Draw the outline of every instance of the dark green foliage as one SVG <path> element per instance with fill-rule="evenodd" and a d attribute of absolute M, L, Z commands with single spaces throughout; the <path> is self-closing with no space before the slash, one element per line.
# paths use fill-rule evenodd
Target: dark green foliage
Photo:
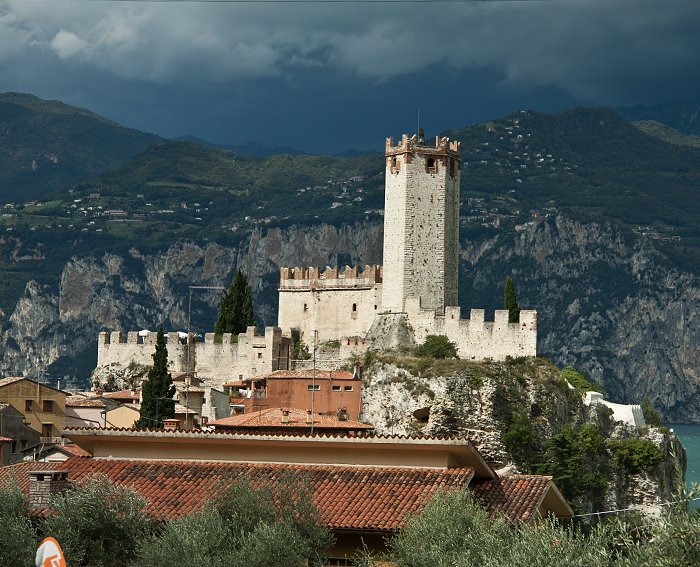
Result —
<path fill-rule="evenodd" d="M 648 439 L 640 438 L 628 438 L 624 439 L 608 439 L 607 444 L 608 448 L 612 454 L 613 460 L 619 468 L 629 473 L 634 474 L 644 471 L 651 472 L 664 461 L 664 455 L 660 448 Z"/>
<path fill-rule="evenodd" d="M 391 559 L 402 567 L 455 567 L 483 565 L 491 567 L 501 566 L 516 567 L 559 567 L 563 565 L 579 566 L 606 565 L 612 541 L 605 529 L 595 530 L 586 537 L 575 529 L 562 526 L 554 522 L 545 521 L 533 526 L 528 525 L 515 528 L 501 518 L 489 518 L 481 506 L 475 503 L 470 491 L 438 492 L 420 514 L 410 517 L 402 530 L 390 540 Z"/>
<path fill-rule="evenodd" d="M 517 323 L 519 320 L 520 308 L 518 304 L 515 288 L 511 278 L 507 277 L 504 288 L 504 309 L 509 310 L 509 323 Z"/>
<path fill-rule="evenodd" d="M 129 488 L 114 485 L 106 477 L 94 476 L 84 480 L 76 488 L 54 498 L 52 508 L 57 512 L 44 521 L 43 532 L 58 539 L 66 556 L 68 565 L 89 565 L 97 567 L 118 567 L 129 564 L 136 556 L 137 548 L 150 533 L 153 526 L 144 513 L 146 502 L 144 498 Z"/>
<path fill-rule="evenodd" d="M 663 422 L 663 417 L 661 413 L 655 409 L 652 403 L 648 398 L 644 398 L 644 399 L 641 405 L 643 413 L 644 418 L 647 425 L 654 427 L 661 427 Z"/>
<path fill-rule="evenodd" d="M 280 567 L 310 565 L 321 565 L 324 554 L 333 542 L 332 533 L 322 525 L 319 514 L 313 503 L 310 489 L 301 479 L 291 476 L 284 476 L 272 484 L 259 484 L 244 478 L 235 481 L 201 511 L 166 524 L 161 534 L 142 544 L 140 551 L 140 564 L 144 567 L 172 567 L 174 557 L 187 558 L 188 563 L 213 567 Z"/>
<path fill-rule="evenodd" d="M 449 338 L 443 335 L 428 335 L 424 343 L 416 348 L 415 351 L 416 356 L 423 358 L 448 359 L 453 358 L 457 358 L 457 351 L 456 344 L 450 341 Z"/>
<path fill-rule="evenodd" d="M 238 334 L 246 331 L 248 326 L 257 326 L 256 320 L 253 312 L 253 308 L 251 288 L 247 281 L 246 276 L 238 268 L 230 287 L 225 293 L 220 303 L 219 311 L 214 330 L 217 335 L 225 333 L 233 333 L 236 338 Z"/>
<path fill-rule="evenodd" d="M 4 566 L 29 567 L 34 565 L 34 554 L 36 550 L 36 540 L 33 528 L 28 516 L 26 499 L 14 482 L 0 485 L 0 565 Z"/>
<path fill-rule="evenodd" d="M 148 371 L 148 378 L 142 383 L 142 402 L 140 412 L 140 418 L 133 424 L 137 428 L 145 428 L 162 427 L 163 419 L 172 419 L 175 415 L 175 401 L 173 397 L 176 391 L 171 375 L 168 370 L 168 354 L 162 326 L 158 330 L 155 349 L 153 356 L 154 364 Z"/>
<path fill-rule="evenodd" d="M 566 380 L 573 388 L 582 393 L 589 391 L 594 391 L 604 393 L 604 389 L 601 384 L 592 382 L 588 380 L 585 374 L 574 369 L 574 368 L 570 366 L 563 369 L 560 374 L 562 378 Z"/>
<path fill-rule="evenodd" d="M 529 418 L 523 411 L 517 411 L 513 413 L 511 421 L 508 427 L 501 432 L 501 440 L 510 454 L 518 466 L 525 470 L 535 470 L 542 459 L 542 455 L 541 436 L 535 431 Z"/>
<path fill-rule="evenodd" d="M 561 432 L 548 439 L 545 443 L 545 462 L 539 466 L 537 472 L 554 476 L 555 481 L 569 501 L 584 496 L 600 496 L 605 489 L 606 481 L 610 474 L 608 463 L 608 454 L 606 450 L 605 441 L 598 427 L 588 423 L 580 425 L 566 424 Z"/>
<path fill-rule="evenodd" d="M 307 345 L 302 341 L 301 341 L 299 329 L 292 329 L 291 333 L 293 345 L 293 349 L 292 358 L 296 360 L 308 360 L 311 358 L 311 354 Z"/>

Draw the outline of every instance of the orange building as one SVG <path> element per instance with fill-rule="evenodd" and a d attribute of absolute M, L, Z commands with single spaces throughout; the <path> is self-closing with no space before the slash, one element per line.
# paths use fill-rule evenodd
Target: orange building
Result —
<path fill-rule="evenodd" d="M 342 412 L 346 413 L 349 420 L 358 421 L 361 411 L 361 396 L 362 382 L 359 369 L 354 372 L 342 370 L 280 370 L 241 382 L 233 382 L 225 385 L 229 390 L 234 413 L 244 413 L 274 408 L 287 408 L 313 412 L 317 416 L 335 416 Z"/>

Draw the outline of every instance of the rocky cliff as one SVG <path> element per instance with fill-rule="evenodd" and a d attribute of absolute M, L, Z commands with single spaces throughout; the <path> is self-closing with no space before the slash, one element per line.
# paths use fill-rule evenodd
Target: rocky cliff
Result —
<path fill-rule="evenodd" d="M 514 278 L 521 306 L 539 310 L 539 351 L 561 365 L 572 364 L 605 384 L 611 401 L 639 403 L 646 396 L 672 421 L 700 422 L 700 287 L 697 276 L 676 270 L 650 241 L 609 224 L 579 222 L 560 215 L 520 231 L 504 230 L 494 237 L 463 241 L 459 299 L 467 316 L 469 307 L 497 308 L 502 306 L 502 286 L 507 274 Z M 382 226 L 368 221 L 338 226 L 325 225 L 257 230 L 233 247 L 209 242 L 176 241 L 165 250 L 148 253 L 133 245 L 127 250 L 71 258 L 53 284 L 30 282 L 11 315 L 2 321 L 0 372 L 35 375 L 46 366 L 52 379 L 72 375 L 86 384 L 96 359 L 96 337 L 99 330 L 154 328 L 161 322 L 168 328 L 186 329 L 188 321 L 188 285 L 228 285 L 233 271 L 239 266 L 251 276 L 259 324 L 275 324 L 278 266 L 381 262 Z M 216 292 L 198 291 L 193 294 L 192 328 L 203 333 L 211 327 L 218 298 Z"/>
<path fill-rule="evenodd" d="M 634 506 L 647 513 L 658 513 L 661 503 L 674 500 L 683 481 L 686 464 L 684 449 L 676 437 L 664 429 L 651 427 L 640 430 L 611 420 L 609 410 L 603 406 L 584 406 L 582 392 L 570 388 L 557 368 L 545 359 L 520 359 L 499 363 L 479 363 L 414 358 L 384 353 L 379 355 L 364 369 L 363 418 L 374 425 L 380 433 L 397 434 L 464 435 L 470 439 L 494 468 L 510 472 L 552 474 L 561 488 L 580 513 L 623 508 Z"/>

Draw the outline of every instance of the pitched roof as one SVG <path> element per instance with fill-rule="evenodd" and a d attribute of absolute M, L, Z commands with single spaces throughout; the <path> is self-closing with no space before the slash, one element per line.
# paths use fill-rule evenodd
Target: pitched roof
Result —
<path fill-rule="evenodd" d="M 271 379 L 310 379 L 314 377 L 317 379 L 352 380 L 354 372 L 343 370 L 322 370 L 302 369 L 300 370 L 279 370 L 263 375 L 262 378 Z M 260 379 L 260 376 L 249 378 L 248 381 L 253 380 Z"/>
<path fill-rule="evenodd" d="M 0 469 L 0 482 L 13 477 L 24 492 L 28 494 L 29 470 L 68 470 L 70 480 L 79 480 L 90 474 L 103 474 L 117 484 L 129 486 L 143 495 L 147 501 L 146 512 L 156 519 L 172 519 L 202 508 L 207 499 L 220 492 L 221 485 L 243 476 L 250 478 L 252 482 L 272 482 L 284 473 L 294 473 L 310 483 L 314 500 L 326 525 L 334 529 L 385 531 L 400 528 L 407 513 L 420 510 L 439 488 L 458 489 L 467 487 L 475 471 L 469 467 L 446 469 L 372 467 L 358 466 L 257 464 L 218 462 L 88 459 L 74 457 L 59 463 L 28 462 Z"/>
<path fill-rule="evenodd" d="M 42 383 L 24 376 L 17 377 L 8 377 L 0 379 L 0 388 L 10 385 L 19 381 L 26 380 L 42 387 L 50 389 L 63 394 L 70 395 L 69 393 L 49 385 L 49 384 Z"/>
<path fill-rule="evenodd" d="M 534 475 L 504 475 L 493 481 L 477 481 L 472 486 L 476 500 L 492 514 L 502 514 L 512 521 L 530 521 L 549 491 L 556 488 L 551 477 Z"/>
<path fill-rule="evenodd" d="M 209 422 L 209 424 L 216 427 L 241 429 L 256 428 L 297 428 L 310 429 L 311 424 L 307 423 L 307 412 L 297 409 L 289 408 L 289 420 L 286 424 L 282 421 L 283 413 L 283 408 L 270 408 L 249 413 L 239 414 Z M 314 429 L 354 430 L 372 430 L 373 426 L 361 422 L 348 420 L 340 420 L 334 416 L 326 416 L 316 415 L 314 421 Z"/>
<path fill-rule="evenodd" d="M 80 407 L 105 408 L 105 403 L 98 397 L 88 396 L 78 394 L 66 397 L 66 407 Z"/>
<path fill-rule="evenodd" d="M 138 388 L 134 391 L 130 389 L 113 392 L 102 393 L 102 397 L 110 399 L 128 399 L 132 400 L 139 401 L 140 397 L 141 388 Z"/>

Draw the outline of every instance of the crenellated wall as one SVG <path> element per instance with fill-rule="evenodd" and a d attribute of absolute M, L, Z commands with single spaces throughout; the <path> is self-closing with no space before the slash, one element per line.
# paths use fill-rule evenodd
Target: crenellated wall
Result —
<path fill-rule="evenodd" d="M 533 310 L 521 310 L 518 323 L 509 323 L 509 314 L 507 310 L 495 310 L 494 321 L 485 321 L 485 313 L 483 309 L 471 309 L 469 319 L 461 319 L 459 307 L 446 307 L 444 315 L 433 310 L 421 308 L 419 300 L 411 298 L 406 301 L 407 317 L 413 328 L 416 341 L 420 343 L 424 342 L 427 335 L 444 335 L 457 345 L 459 357 L 463 359 L 480 360 L 491 359 L 495 361 L 505 360 L 507 356 L 515 357 L 524 356 L 533 357 L 537 355 L 537 312 Z"/>
<path fill-rule="evenodd" d="M 280 276 L 278 324 L 287 334 L 291 329 L 299 329 L 301 340 L 308 345 L 313 345 L 315 339 L 319 344 L 346 336 L 364 336 L 371 325 L 377 313 L 381 312 L 382 282 L 382 266 L 368 266 L 362 271 L 357 267 L 346 266 L 343 270 L 328 267 L 323 271 L 316 267 L 306 268 L 282 268 Z M 314 329 L 319 333 L 314 340 Z"/>
<path fill-rule="evenodd" d="M 291 345 L 291 338 L 282 336 L 280 327 L 266 327 L 264 335 L 259 335 L 254 327 L 248 327 L 247 332 L 239 334 L 236 343 L 231 334 L 223 334 L 218 342 L 214 333 L 206 333 L 203 342 L 194 341 L 194 334 L 188 344 L 186 333 L 168 333 L 166 336 L 169 370 L 173 372 L 192 372 L 209 387 L 220 388 L 229 381 L 243 379 L 281 369 L 288 369 Z M 155 350 L 156 332 L 127 332 L 99 332 L 98 343 L 98 368 L 113 365 L 125 367 L 132 363 L 149 366 L 153 364 L 152 356 Z"/>

